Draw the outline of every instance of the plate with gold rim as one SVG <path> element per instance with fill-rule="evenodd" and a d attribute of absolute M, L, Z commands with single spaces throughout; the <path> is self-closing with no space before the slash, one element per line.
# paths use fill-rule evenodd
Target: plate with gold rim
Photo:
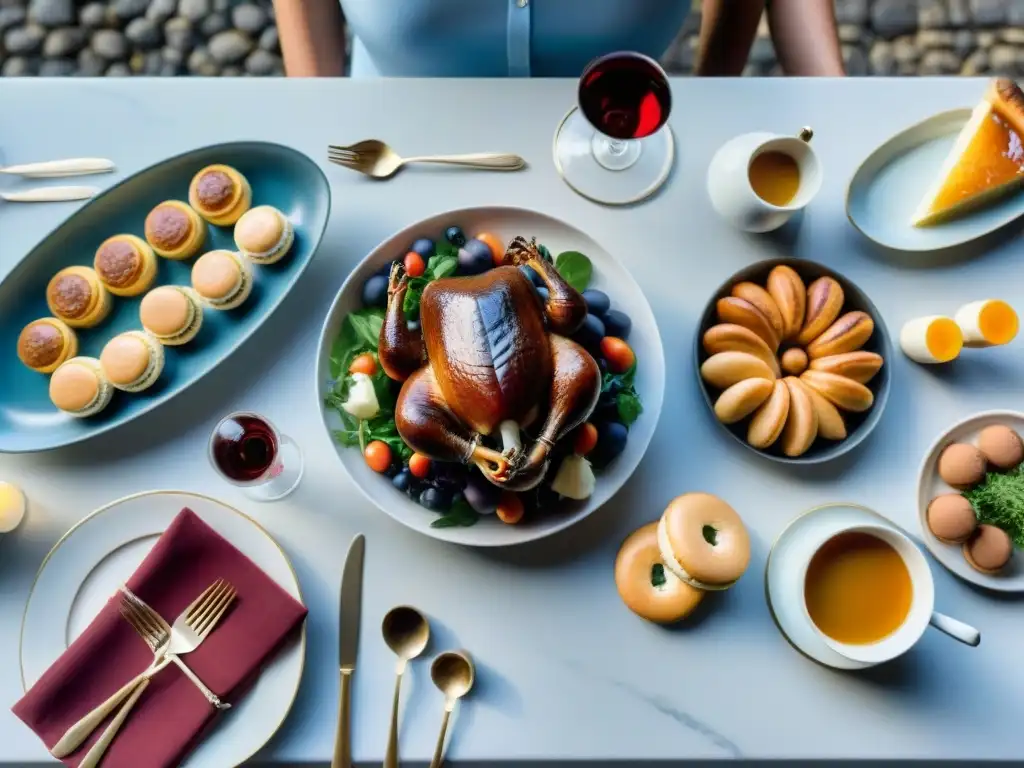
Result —
<path fill-rule="evenodd" d="M 94 511 L 70 529 L 46 556 L 32 584 L 23 617 L 20 636 L 19 661 L 23 689 L 28 689 L 95 617 L 109 598 L 140 564 L 159 537 L 183 507 L 187 507 L 240 550 L 296 600 L 303 601 L 298 580 L 286 554 L 266 530 L 242 512 L 212 498 L 183 491 L 150 491 L 122 498 Z M 252 689 L 219 720 L 217 726 L 197 744 L 182 764 L 183 768 L 222 768 L 243 764 L 269 741 L 282 725 L 296 698 L 304 666 L 306 625 L 261 672 Z"/>
<path fill-rule="evenodd" d="M 937 470 L 939 456 L 944 448 L 955 442 L 965 442 L 975 444 L 980 431 L 990 425 L 1001 424 L 1009 427 L 1024 438 L 1024 412 L 994 410 L 978 413 L 958 422 L 943 432 L 931 445 L 925 455 L 918 475 L 917 502 L 922 541 L 936 560 L 955 575 L 969 582 L 987 589 L 1003 592 L 1024 592 L 1024 553 L 1016 547 L 1009 562 L 999 574 L 988 574 L 978 571 L 969 565 L 963 556 L 961 546 L 944 543 L 935 537 L 927 524 L 927 509 L 932 499 L 939 494 L 956 492 L 939 477 Z"/>
<path fill-rule="evenodd" d="M 960 108 L 936 114 L 901 131 L 881 144 L 861 163 L 849 182 L 846 197 L 846 213 L 851 223 L 866 237 L 885 247 L 908 252 L 927 252 L 962 245 L 996 231 L 1024 215 L 1024 186 L 983 207 L 940 224 L 916 228 L 910 224 L 915 211 L 939 173 L 961 130 L 971 118 L 972 108 Z"/>

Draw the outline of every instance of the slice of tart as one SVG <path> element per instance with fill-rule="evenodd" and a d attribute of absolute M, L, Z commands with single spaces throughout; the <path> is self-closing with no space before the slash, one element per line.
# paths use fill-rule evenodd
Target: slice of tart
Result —
<path fill-rule="evenodd" d="M 974 110 L 971 117 L 959 134 L 937 177 L 912 218 L 912 226 L 921 227 L 939 224 L 991 202 L 1024 186 L 1024 94 L 1016 83 L 1006 78 L 999 78 L 992 81 L 983 99 Z"/>

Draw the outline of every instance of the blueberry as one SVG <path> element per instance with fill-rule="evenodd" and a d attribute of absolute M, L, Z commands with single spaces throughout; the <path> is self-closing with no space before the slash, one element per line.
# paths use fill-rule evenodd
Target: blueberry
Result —
<path fill-rule="evenodd" d="M 410 250 L 417 253 L 426 260 L 435 254 L 435 246 L 433 241 L 428 238 L 420 238 L 413 243 Z"/>
<path fill-rule="evenodd" d="M 609 398 L 607 400 L 603 394 L 590 418 L 593 423 L 609 422 L 617 420 L 619 416 L 617 404 L 615 398 Z"/>
<path fill-rule="evenodd" d="M 364 284 L 362 292 L 362 302 L 365 307 L 374 307 L 383 308 L 387 306 L 388 290 L 388 278 L 381 275 L 376 275 L 369 278 Z"/>
<path fill-rule="evenodd" d="M 628 338 L 631 328 L 631 319 L 624 313 L 617 310 L 610 310 L 604 315 L 604 320 L 606 335 L 622 339 L 624 340 Z"/>
<path fill-rule="evenodd" d="M 454 462 L 441 462 L 433 464 L 437 478 L 436 483 L 438 486 L 455 490 L 462 490 L 466 485 L 469 475 L 469 471 L 465 464 Z"/>
<path fill-rule="evenodd" d="M 535 289 L 537 293 L 540 298 L 542 303 L 546 304 L 549 299 L 549 291 L 547 287 L 543 286 L 536 286 Z"/>
<path fill-rule="evenodd" d="M 460 227 L 456 226 L 451 226 L 445 230 L 445 237 L 450 244 L 460 248 L 466 244 L 466 237 Z"/>
<path fill-rule="evenodd" d="M 448 508 L 451 504 L 451 496 L 438 488 L 428 487 L 419 495 L 419 503 L 428 509 L 435 511 L 442 511 Z"/>
<path fill-rule="evenodd" d="M 602 318 L 610 310 L 611 304 L 610 297 L 605 293 L 599 290 L 593 289 L 588 289 L 582 293 L 583 298 L 587 304 L 588 312 Z"/>
<path fill-rule="evenodd" d="M 403 469 L 392 478 L 392 484 L 399 491 L 404 493 L 408 491 L 412 484 L 413 478 L 409 470 Z"/>
<path fill-rule="evenodd" d="M 602 374 L 607 373 L 609 369 L 607 360 L 602 357 L 597 360 L 599 368 Z"/>
<path fill-rule="evenodd" d="M 576 333 L 574 339 L 589 351 L 594 352 L 599 348 L 601 340 L 606 334 L 605 324 L 595 315 L 588 313 L 583 323 Z"/>
<path fill-rule="evenodd" d="M 626 446 L 628 438 L 628 430 L 624 425 L 616 421 L 610 421 L 597 424 L 598 434 L 598 440 L 592 455 L 596 464 L 606 465 L 622 453 Z"/>
<path fill-rule="evenodd" d="M 538 286 L 542 286 L 544 283 L 540 276 L 533 268 L 528 265 L 519 266 L 520 271 L 530 280 L 533 285 Z"/>
<path fill-rule="evenodd" d="M 492 253 L 488 245 L 477 239 L 470 239 L 458 250 L 459 270 L 464 274 L 479 274 L 487 271 L 494 266 Z"/>
<path fill-rule="evenodd" d="M 500 497 L 500 492 L 498 488 L 488 481 L 478 472 L 474 472 L 469 477 L 463 492 L 467 502 L 478 514 L 495 514 Z"/>

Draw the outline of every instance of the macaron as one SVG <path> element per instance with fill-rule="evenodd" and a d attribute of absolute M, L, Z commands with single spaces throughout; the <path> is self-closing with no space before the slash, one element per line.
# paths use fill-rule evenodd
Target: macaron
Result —
<path fill-rule="evenodd" d="M 238 220 L 251 206 L 252 192 L 249 182 L 240 172 L 230 166 L 215 164 L 201 169 L 192 179 L 189 189 L 189 204 L 203 219 L 216 226 L 229 226 L 235 224 Z"/>
<path fill-rule="evenodd" d="M 978 484 L 984 479 L 986 470 L 986 459 L 979 449 L 972 445 L 964 443 L 953 443 L 946 447 L 939 456 L 938 465 L 938 472 L 942 480 L 952 487 L 962 490 L 971 488 Z"/>
<path fill-rule="evenodd" d="M 146 240 L 159 256 L 172 260 L 184 260 L 193 257 L 200 251 L 206 240 L 207 229 L 206 224 L 197 212 L 186 203 L 174 200 L 170 200 L 161 203 L 152 209 L 145 219 L 144 230 Z"/>
<path fill-rule="evenodd" d="M 215 250 L 206 253 L 197 260 L 193 266 L 191 276 L 193 289 L 210 308 L 221 310 L 228 310 L 240 306 L 248 297 L 252 291 L 253 281 L 250 263 L 235 252 L 226 250 Z"/>
<path fill-rule="evenodd" d="M 126 392 L 137 393 L 146 390 L 156 382 L 163 370 L 165 359 L 162 345 L 146 331 L 130 331 L 114 337 L 104 346 L 99 359 L 105 376 L 115 388 Z"/>
<path fill-rule="evenodd" d="M 110 403 L 114 389 L 104 374 L 99 360 L 85 356 L 72 358 L 59 366 L 50 378 L 49 385 L 49 395 L 52 402 L 58 409 L 78 418 L 84 418 L 98 414 Z"/>
<path fill-rule="evenodd" d="M 984 428 L 978 435 L 978 448 L 985 457 L 990 465 L 1001 470 L 1009 470 L 1024 462 L 1024 444 L 1018 434 L 1008 426 L 996 424 Z"/>
<path fill-rule="evenodd" d="M 736 511 L 720 498 L 706 493 L 687 493 L 671 501 L 659 521 L 657 533 L 659 548 L 663 562 L 672 573 L 689 585 L 703 590 L 724 590 L 735 584 L 745 571 L 750 561 L 750 543 L 747 529 Z"/>
<path fill-rule="evenodd" d="M 77 355 L 78 349 L 78 341 L 75 332 L 65 323 L 55 318 L 43 318 L 34 321 L 25 326 L 19 336 L 17 347 L 18 356 L 22 363 L 31 369 L 41 373 L 51 373 L 65 361 Z"/>
<path fill-rule="evenodd" d="M 234 241 L 240 253 L 254 263 L 262 265 L 272 264 L 282 259 L 290 249 L 294 241 L 294 229 L 291 223 L 282 212 L 271 206 L 265 205 L 255 207 L 243 214 L 234 227 Z"/>
<path fill-rule="evenodd" d="M 958 493 L 946 493 L 936 497 L 930 502 L 926 511 L 926 518 L 929 529 L 939 540 L 952 544 L 964 542 L 973 534 L 978 525 L 976 513 L 968 500 Z"/>
<path fill-rule="evenodd" d="M 996 574 L 1008 563 L 1013 553 L 1013 544 L 1008 534 L 998 527 L 982 523 L 977 529 L 973 536 L 962 545 L 962 552 L 969 565 L 981 572 L 989 574 Z"/>
<path fill-rule="evenodd" d="M 50 281 L 46 290 L 47 303 L 52 314 L 72 328 L 88 328 L 95 327 L 107 317 L 112 307 L 112 301 L 110 295 L 94 269 L 83 266 L 72 266 L 59 271 Z"/>
<path fill-rule="evenodd" d="M 183 345 L 194 339 L 202 326 L 203 316 L 202 305 L 198 295 L 189 287 L 168 285 L 158 287 L 147 293 L 140 303 L 140 320 L 144 329 L 165 346 L 176 346 Z"/>
<path fill-rule="evenodd" d="M 150 288 L 157 276 L 157 263 L 155 254 L 149 244 L 136 236 L 128 234 L 119 234 L 105 240 L 98 248 L 94 258 L 94 269 L 99 279 L 112 294 L 123 297 L 137 296 Z"/>

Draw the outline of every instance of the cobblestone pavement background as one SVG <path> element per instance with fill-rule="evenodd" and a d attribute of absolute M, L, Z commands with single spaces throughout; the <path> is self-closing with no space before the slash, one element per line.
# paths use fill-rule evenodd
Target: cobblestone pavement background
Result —
<path fill-rule="evenodd" d="M 271 0 L 0 0 L 0 74 L 8 76 L 40 75 L 125 76 L 137 75 L 280 76 L 283 71 Z M 992 73 L 1024 77 L 1024 0 L 835 0 L 847 71 L 851 75 L 975 75 Z M 695 59 L 699 15 L 694 12 L 663 60 L 671 74 L 689 74 Z M 780 72 L 766 27 L 763 23 L 746 71 L 750 75 L 776 75 Z"/>

